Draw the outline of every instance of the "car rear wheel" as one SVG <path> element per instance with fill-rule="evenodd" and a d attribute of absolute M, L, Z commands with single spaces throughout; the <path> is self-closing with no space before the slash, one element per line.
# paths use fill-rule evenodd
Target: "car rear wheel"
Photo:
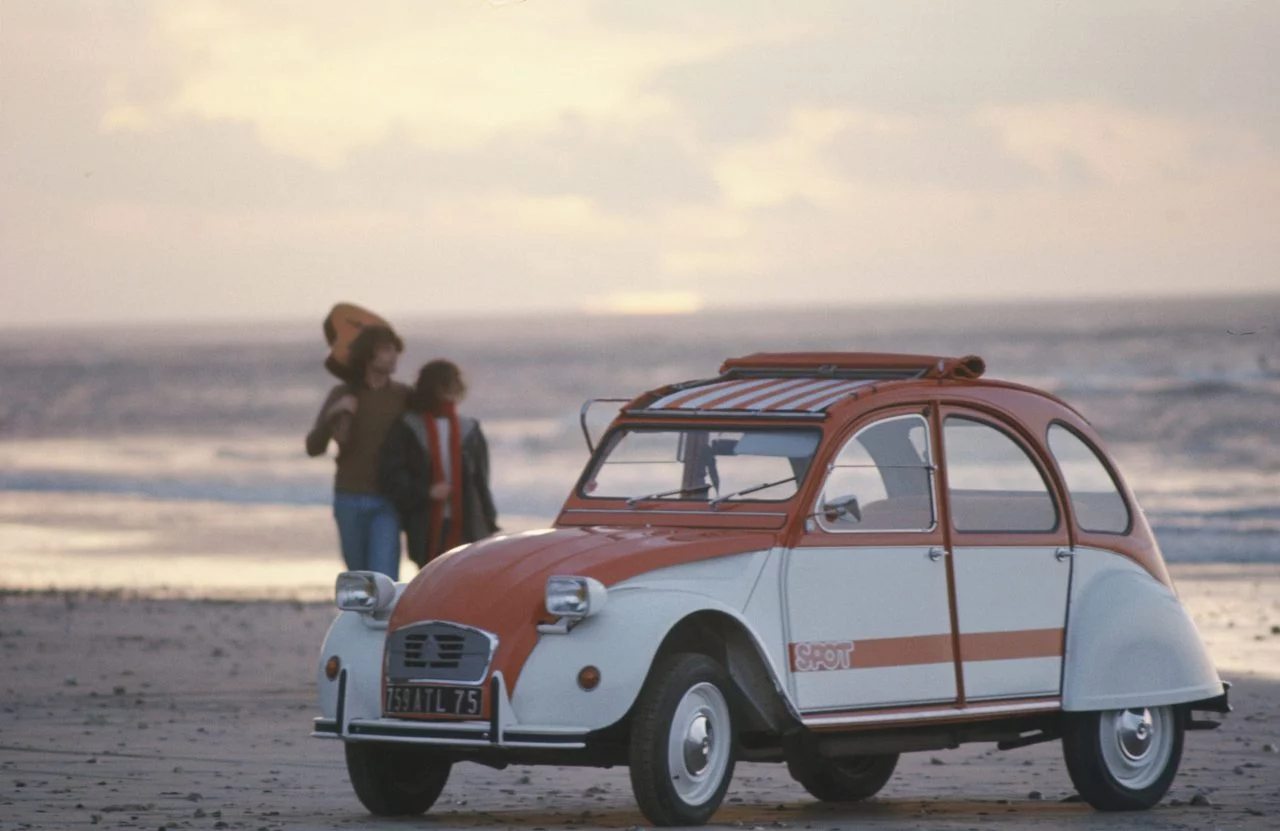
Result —
<path fill-rule="evenodd" d="M 373 814 L 384 816 L 421 815 L 432 807 L 440 795 L 450 774 L 451 762 L 442 760 L 430 751 L 417 746 L 380 742 L 347 742 L 345 746 L 347 767 L 351 783 L 362 804 Z"/>
<path fill-rule="evenodd" d="M 823 758 L 815 753 L 788 760 L 788 769 L 792 777 L 817 799 L 830 802 L 853 802 L 867 799 L 880 791 L 891 777 L 898 761 L 898 754 L 867 755 L 834 759 Z"/>
<path fill-rule="evenodd" d="M 1162 706 L 1068 714 L 1062 741 L 1067 768 L 1073 783 L 1083 798 L 1096 809 L 1106 811 L 1142 810 L 1152 807 L 1166 794 L 1178 769 L 1182 750 L 1184 727 L 1181 710 L 1173 706 Z"/>
<path fill-rule="evenodd" d="M 702 825 L 715 813 L 725 794 L 735 767 L 734 727 L 730 697 L 730 683 L 720 664 L 702 654 L 681 653 L 664 657 L 655 664 L 639 696 L 632 723 L 630 746 L 630 775 L 636 800 L 644 815 L 657 826 Z"/>

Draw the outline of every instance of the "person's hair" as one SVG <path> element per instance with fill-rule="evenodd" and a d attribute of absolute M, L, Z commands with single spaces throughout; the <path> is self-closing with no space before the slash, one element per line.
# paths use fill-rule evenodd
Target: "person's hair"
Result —
<path fill-rule="evenodd" d="M 437 410 L 445 402 L 444 395 L 451 392 L 465 393 L 466 389 L 460 368 L 451 361 L 439 359 L 428 362 L 421 368 L 415 386 L 406 403 L 408 409 L 418 412 L 431 412 Z"/>
<path fill-rule="evenodd" d="M 347 380 L 354 385 L 364 385 L 366 370 L 379 350 L 388 345 L 393 346 L 397 352 L 403 352 L 403 341 L 387 326 L 374 324 L 363 327 L 352 341 L 349 351 Z"/>

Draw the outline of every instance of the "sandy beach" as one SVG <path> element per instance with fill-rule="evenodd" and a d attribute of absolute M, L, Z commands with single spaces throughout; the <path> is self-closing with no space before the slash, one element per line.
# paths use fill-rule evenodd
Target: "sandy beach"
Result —
<path fill-rule="evenodd" d="M 437 807 L 421 820 L 381 820 L 366 814 L 348 785 L 339 743 L 308 738 L 310 720 L 315 713 L 313 665 L 333 608 L 322 602 L 198 600 L 132 596 L 120 593 L 10 592 L 0 596 L 0 830 L 78 828 L 333 829 L 419 826 L 437 828 L 628 828 L 647 824 L 632 802 L 627 771 L 516 766 L 502 771 L 458 764 Z M 1150 829 L 1275 828 L 1280 819 L 1280 566 L 1199 565 L 1175 567 L 1176 582 L 1225 678 L 1232 681 L 1234 710 L 1220 730 L 1189 734 L 1181 771 L 1168 798 L 1153 811 L 1135 815 L 1102 815 L 1075 801 L 1056 742 L 1004 753 L 986 745 L 904 756 L 892 781 L 877 799 L 858 806 L 826 806 L 809 798 L 780 765 L 742 764 L 713 826 L 741 828 L 1031 828 Z"/>

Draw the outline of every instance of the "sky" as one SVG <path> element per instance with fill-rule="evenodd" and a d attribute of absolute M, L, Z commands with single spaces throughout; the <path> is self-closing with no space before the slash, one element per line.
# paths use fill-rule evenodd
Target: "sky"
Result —
<path fill-rule="evenodd" d="M 583 311 L 591 313 L 691 312 L 709 308 L 1280 292 L 1280 4 L 1270 0 L 1014 0 L 978 2 L 520 0 L 0 0 L 0 326 L 317 318 L 337 301 L 355 301 L 392 316 Z"/>

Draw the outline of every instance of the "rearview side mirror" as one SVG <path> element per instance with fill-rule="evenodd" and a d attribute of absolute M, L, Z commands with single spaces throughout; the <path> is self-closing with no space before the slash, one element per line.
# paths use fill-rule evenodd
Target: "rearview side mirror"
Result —
<path fill-rule="evenodd" d="M 844 516 L 850 516 L 859 523 L 862 519 L 862 512 L 856 495 L 848 495 L 823 504 L 822 511 L 824 519 L 828 522 L 835 522 Z"/>

